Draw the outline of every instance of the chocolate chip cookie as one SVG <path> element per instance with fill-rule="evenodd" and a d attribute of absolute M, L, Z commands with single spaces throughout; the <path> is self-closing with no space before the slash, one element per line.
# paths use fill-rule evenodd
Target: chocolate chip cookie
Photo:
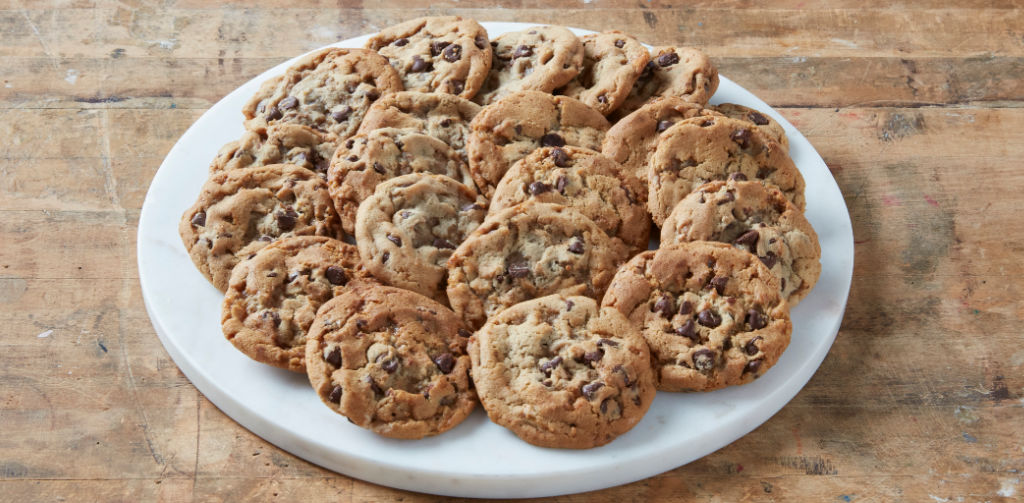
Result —
<path fill-rule="evenodd" d="M 662 227 L 660 240 L 663 244 L 693 241 L 714 241 L 730 243 L 738 248 L 755 254 L 768 269 L 779 278 L 782 295 L 793 307 L 806 296 L 818 279 L 821 269 L 820 259 L 821 251 L 816 233 L 801 211 L 788 201 L 780 191 L 757 182 L 741 181 L 718 181 L 705 184 L 679 202 Z"/>
<path fill-rule="evenodd" d="M 420 17 L 386 28 L 370 38 L 365 47 L 374 50 L 389 60 L 401 78 L 404 88 L 410 91 L 448 93 L 470 99 L 476 94 L 487 75 L 491 65 L 492 51 L 486 30 L 474 20 L 453 16 Z"/>
<path fill-rule="evenodd" d="M 468 162 L 467 143 L 470 131 L 470 122 L 481 110 L 480 106 L 468 100 L 449 94 L 437 93 L 398 92 L 386 95 L 375 102 L 367 112 L 357 133 L 367 133 L 373 130 L 383 128 L 395 128 L 408 129 L 437 138 L 447 144 L 460 155 L 464 161 Z"/>
<path fill-rule="evenodd" d="M 315 171 L 325 177 L 327 168 L 337 146 L 336 142 L 326 135 L 311 128 L 295 124 L 278 124 L 267 128 L 266 137 L 251 131 L 246 131 L 240 139 L 229 143 L 222 147 L 209 167 L 211 173 L 240 168 L 263 166 L 271 164 L 291 164 Z"/>
<path fill-rule="evenodd" d="M 723 104 L 715 105 L 708 107 L 713 110 L 731 118 L 748 121 L 754 124 L 760 132 L 769 138 L 777 142 L 788 151 L 789 145 L 788 139 L 782 126 L 768 115 L 757 110 L 742 105 L 727 103 Z"/>
<path fill-rule="evenodd" d="M 410 291 L 391 287 L 363 285 L 354 286 L 321 306 L 307 337 L 305 356 L 308 378 L 321 400 L 334 411 L 347 417 L 352 423 L 386 437 L 412 439 L 438 434 L 453 428 L 469 415 L 476 403 L 476 396 L 469 379 L 470 361 L 464 350 L 471 334 L 450 310 L 430 299 Z"/>
<path fill-rule="evenodd" d="M 412 173 L 432 173 L 444 175 L 471 186 L 473 182 L 467 167 L 458 154 L 439 139 L 409 130 L 390 128 L 385 128 L 358 135 L 342 142 L 332 159 L 328 172 L 328 186 L 345 231 L 351 234 L 355 232 L 355 222 L 359 204 L 373 193 L 376 186 L 383 181 L 399 176 Z"/>
<path fill-rule="evenodd" d="M 496 186 L 509 168 L 517 161 L 537 148 L 544 146 L 578 146 L 598 151 L 609 123 L 599 112 L 588 107 L 578 100 L 564 96 L 555 96 L 534 90 L 511 94 L 484 108 L 472 122 L 468 147 L 470 170 L 478 188 L 486 197 L 491 197 Z"/>
<path fill-rule="evenodd" d="M 780 293 L 779 281 L 754 255 L 722 243 L 692 242 L 664 246 L 658 250 L 640 253 L 620 268 L 603 299 L 603 306 L 615 308 L 639 327 L 650 348 L 657 389 L 665 391 L 707 391 L 750 382 L 762 375 L 775 364 L 789 342 L 792 329 L 788 305 Z"/>
<path fill-rule="evenodd" d="M 607 157 L 588 149 L 567 146 L 563 147 L 543 147 L 534 151 L 513 165 L 496 187 L 490 210 L 492 214 L 527 200 L 564 205 L 575 209 L 594 222 L 610 237 L 635 252 L 647 249 L 650 226 L 645 204 L 646 188 L 636 177 L 623 171 L 621 166 Z"/>
<path fill-rule="evenodd" d="M 487 201 L 467 186 L 446 176 L 424 173 L 401 176 L 379 184 L 372 195 L 361 203 L 356 219 L 355 234 L 360 254 L 369 271 L 385 283 L 417 292 L 447 305 L 447 260 L 468 235 L 482 223 L 487 212 Z"/>
<path fill-rule="evenodd" d="M 472 327 L 480 327 L 486 319 L 519 302 L 551 294 L 582 295 L 598 298 L 602 295 L 616 268 L 627 256 L 625 249 L 614 242 L 595 224 L 577 211 L 564 206 L 528 201 L 489 216 L 454 252 L 447 264 L 449 273 L 447 294 L 453 310 Z"/>
<path fill-rule="evenodd" d="M 288 69 L 284 75 L 267 81 L 243 107 L 246 129 L 263 135 L 270 125 L 286 123 L 304 125 L 325 133 L 338 142 L 354 134 L 368 107 L 384 94 L 403 90 L 400 78 L 384 57 L 371 50 L 330 48 L 310 54 Z"/>
<path fill-rule="evenodd" d="M 497 37 L 491 44 L 493 48 L 493 57 L 490 71 L 474 101 L 483 105 L 489 104 L 512 92 L 532 90 L 548 93 L 566 84 L 581 71 L 583 59 L 583 47 L 581 41 L 569 30 L 560 26 L 538 26 L 517 32 L 508 32 Z"/>
<path fill-rule="evenodd" d="M 608 131 L 602 144 L 602 153 L 623 165 L 626 171 L 632 173 L 646 185 L 649 180 L 647 165 L 663 133 L 674 124 L 682 120 L 705 115 L 719 115 L 715 112 L 705 109 L 702 105 L 690 102 L 675 96 L 657 98 L 615 123 Z"/>
<path fill-rule="evenodd" d="M 358 252 L 355 247 L 337 240 L 320 236 L 297 236 L 276 241 L 261 249 L 251 258 L 240 262 L 233 270 L 222 308 L 221 322 L 223 333 L 234 346 L 254 360 L 296 372 L 305 372 L 305 350 L 306 336 L 318 309 L 323 303 L 344 291 L 349 281 L 372 279 L 361 266 Z"/>
<path fill-rule="evenodd" d="M 337 238 L 341 236 L 341 226 L 328 192 L 326 183 L 314 172 L 297 166 L 278 164 L 266 166 L 231 170 L 212 175 L 203 186 L 195 204 L 186 210 L 179 225 L 179 232 L 193 262 L 214 286 L 222 291 L 226 290 L 232 270 L 239 261 L 248 258 L 276 239 L 294 236 L 314 235 Z"/>
<path fill-rule="evenodd" d="M 729 179 L 759 181 L 777 186 L 802 211 L 805 205 L 804 194 L 804 180 L 785 149 L 762 134 L 751 123 L 725 117 L 699 117 L 681 121 L 665 131 L 649 163 L 649 184 L 648 207 L 656 224 L 661 225 L 678 202 L 689 193 L 708 181 Z"/>
<path fill-rule="evenodd" d="M 719 82 L 718 71 L 705 54 L 693 47 L 656 47 L 648 64 L 634 84 L 632 89 L 620 108 L 616 112 L 616 117 L 623 117 L 644 105 L 652 98 L 660 96 L 676 96 L 691 102 L 705 105 L 717 89 Z"/>
<path fill-rule="evenodd" d="M 636 326 L 613 308 L 600 308 L 592 298 L 557 294 L 514 305 L 495 316 L 471 339 L 472 376 L 482 403 L 492 421 L 511 430 L 522 439 L 534 445 L 557 448 L 589 448 L 607 444 L 636 425 L 647 411 L 655 394 L 649 351 Z"/>
<path fill-rule="evenodd" d="M 650 60 L 650 55 L 647 49 L 633 37 L 619 31 L 608 31 L 587 35 L 581 38 L 584 54 L 581 72 L 564 87 L 559 90 L 557 94 L 563 94 L 577 99 L 606 116 L 619 107 L 629 94 L 635 82 Z"/>

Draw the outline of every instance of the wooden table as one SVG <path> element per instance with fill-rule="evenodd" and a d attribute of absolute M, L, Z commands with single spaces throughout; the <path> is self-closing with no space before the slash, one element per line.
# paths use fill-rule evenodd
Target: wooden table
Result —
<path fill-rule="evenodd" d="M 296 54 L 418 15 L 454 13 L 486 20 L 565 22 L 587 29 L 622 29 L 649 43 L 694 45 L 706 51 L 726 75 L 779 109 L 819 149 L 844 193 L 854 224 L 857 263 L 847 312 L 833 350 L 807 387 L 775 417 L 730 446 L 689 465 L 633 484 L 560 499 L 564 501 L 1010 501 L 1024 497 L 1024 302 L 1024 224 L 1019 213 L 1024 196 L 1024 11 L 1015 0 L 891 2 L 831 0 L 821 9 L 801 0 L 773 0 L 758 8 L 738 0 L 726 0 L 676 8 L 645 0 L 564 1 L 557 9 L 536 0 L 481 1 L 504 9 L 440 0 L 427 10 L 408 0 L 359 1 L 240 0 L 212 8 L 205 0 L 149 1 L 123 0 L 0 0 L 0 187 L 0 501 L 94 500 L 236 500 L 435 501 L 439 498 L 385 488 L 331 473 L 287 454 L 237 425 L 198 393 L 167 356 L 151 326 L 140 295 L 134 249 L 136 225 L 146 189 L 162 158 L 186 128 L 223 95 L 265 69 Z"/>

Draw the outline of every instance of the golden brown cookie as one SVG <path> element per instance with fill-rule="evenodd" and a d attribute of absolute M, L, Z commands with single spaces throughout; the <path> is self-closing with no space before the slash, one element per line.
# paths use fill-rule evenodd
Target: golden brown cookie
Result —
<path fill-rule="evenodd" d="M 331 159 L 337 146 L 336 142 L 326 135 L 306 126 L 285 123 L 267 127 L 266 136 L 247 130 L 240 139 L 229 143 L 222 147 L 211 164 L 210 169 L 211 174 L 227 170 L 263 166 L 271 164 L 290 164 L 309 169 L 325 176 Z"/>
<path fill-rule="evenodd" d="M 470 132 L 470 123 L 481 109 L 480 105 L 454 95 L 442 93 L 399 92 L 383 96 L 371 106 L 360 126 L 358 133 L 368 133 L 376 129 L 387 128 L 409 129 L 438 139 L 445 143 L 459 154 L 463 161 L 468 162 L 467 143 Z"/>
<path fill-rule="evenodd" d="M 536 26 L 522 31 L 504 33 L 491 42 L 493 58 L 489 74 L 474 101 L 483 105 L 489 104 L 510 93 L 527 90 L 533 90 L 549 93 L 566 84 L 581 71 L 583 56 L 582 42 L 569 30 L 560 26 Z"/>
<path fill-rule="evenodd" d="M 728 117 L 736 119 L 743 120 L 753 123 L 759 131 L 769 138 L 777 142 L 788 151 L 789 143 L 783 127 L 776 121 L 767 114 L 754 109 L 741 105 L 729 103 L 722 104 L 709 106 L 709 108 Z"/>
<path fill-rule="evenodd" d="M 615 117 L 622 117 L 636 110 L 654 98 L 661 96 L 675 96 L 694 103 L 705 105 L 717 90 L 719 79 L 717 70 L 708 57 L 696 48 L 664 46 L 654 48 L 651 53 L 651 59 L 635 83 L 624 103 L 615 113 Z"/>
<path fill-rule="evenodd" d="M 556 92 L 575 98 L 606 116 L 620 106 L 629 94 L 635 82 L 650 60 L 650 54 L 644 46 L 631 36 L 619 31 L 614 30 L 587 35 L 581 38 L 583 44 L 584 54 L 581 73 Z"/>

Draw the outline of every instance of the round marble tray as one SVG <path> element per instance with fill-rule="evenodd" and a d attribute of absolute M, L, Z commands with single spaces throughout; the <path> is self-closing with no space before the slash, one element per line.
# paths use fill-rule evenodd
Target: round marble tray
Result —
<path fill-rule="evenodd" d="M 828 353 L 841 322 L 851 282 L 854 252 L 851 221 L 840 190 L 820 156 L 800 132 L 758 98 L 723 76 L 712 103 L 733 102 L 766 112 L 783 125 L 790 140 L 790 152 L 806 181 L 807 216 L 821 239 L 823 273 L 815 289 L 792 312 L 794 328 L 791 344 L 776 366 L 752 384 L 703 394 L 658 393 L 648 414 L 632 431 L 603 447 L 581 451 L 537 448 L 521 441 L 510 432 L 490 422 L 480 407 L 463 424 L 437 437 L 414 441 L 388 440 L 353 425 L 320 403 L 305 377 L 254 362 L 233 348 L 221 333 L 219 324 L 222 295 L 194 268 L 177 233 L 177 223 L 184 210 L 193 203 L 207 175 L 208 164 L 220 146 L 239 137 L 243 131 L 240 109 L 263 80 L 283 72 L 296 58 L 272 68 L 227 95 L 198 119 L 172 148 L 151 183 L 140 217 L 137 248 L 141 287 L 147 310 L 163 345 L 182 371 L 209 400 L 247 429 L 296 456 L 338 472 L 383 485 L 422 492 L 467 497 L 538 497 L 600 489 L 649 477 L 700 458 L 747 434 L 778 411 L 805 385 Z M 492 36 L 529 27 L 520 23 L 482 23 Z M 368 35 L 333 44 L 340 47 L 362 47 Z"/>

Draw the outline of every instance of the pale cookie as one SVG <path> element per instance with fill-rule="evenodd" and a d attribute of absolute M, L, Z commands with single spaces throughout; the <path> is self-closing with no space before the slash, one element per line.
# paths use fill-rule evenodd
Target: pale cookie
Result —
<path fill-rule="evenodd" d="M 445 176 L 425 173 L 418 173 L 398 177 L 378 185 L 373 194 L 360 204 L 355 226 L 355 234 L 360 254 L 367 268 L 375 277 L 390 285 L 418 292 L 447 305 L 447 260 L 468 235 L 482 223 L 487 212 L 487 201 L 465 185 Z"/>
<path fill-rule="evenodd" d="M 228 143 L 220 150 L 210 166 L 210 173 L 242 168 L 263 166 L 271 164 L 293 164 L 314 171 L 325 177 L 331 159 L 338 144 L 324 134 L 308 127 L 295 124 L 278 124 L 267 128 L 266 137 L 251 131 L 246 131 L 239 140 Z"/>
<path fill-rule="evenodd" d="M 578 146 L 598 151 L 610 123 L 599 113 L 576 99 L 534 91 L 525 91 L 509 95 L 483 109 L 471 123 L 472 130 L 468 145 L 470 170 L 478 188 L 486 197 L 492 197 L 494 189 L 509 168 L 517 161 L 537 148 L 544 146 Z"/>
<path fill-rule="evenodd" d="M 619 164 L 594 151 L 577 147 L 543 147 L 534 151 L 513 165 L 496 188 L 489 212 L 494 213 L 528 200 L 562 205 L 572 207 L 594 222 L 612 238 L 634 252 L 648 249 L 650 219 L 646 210 L 646 188 L 635 176 L 624 172 Z"/>
<path fill-rule="evenodd" d="M 447 145 L 433 137 L 403 129 L 385 128 L 358 135 L 343 142 L 336 151 L 328 172 L 328 184 L 331 196 L 341 218 L 342 226 L 347 233 L 354 233 L 357 211 L 361 202 L 372 194 L 379 183 L 398 176 L 413 173 L 431 173 L 443 175 L 472 186 L 473 182 L 467 167 L 458 154 Z"/>
<path fill-rule="evenodd" d="M 491 65 L 492 51 L 486 30 L 474 20 L 453 16 L 439 16 L 418 18 L 386 28 L 370 38 L 365 47 L 376 51 L 387 59 L 399 74 L 405 89 L 411 91 L 448 93 L 470 99 L 476 94 L 487 75 Z"/>
<path fill-rule="evenodd" d="M 707 56 L 695 48 L 669 46 L 654 48 L 651 53 L 651 59 L 635 83 L 624 103 L 616 112 L 616 117 L 622 117 L 636 110 L 654 98 L 661 96 L 675 96 L 704 106 L 716 91 L 719 83 L 718 71 Z"/>
<path fill-rule="evenodd" d="M 355 424 L 386 437 L 416 439 L 450 430 L 469 415 L 476 403 L 476 396 L 469 378 L 470 360 L 465 351 L 470 333 L 450 310 L 426 297 L 407 290 L 389 287 L 363 284 L 353 287 L 321 306 L 307 337 L 305 359 L 310 382 L 323 403 Z"/>
<path fill-rule="evenodd" d="M 371 50 L 330 48 L 307 55 L 287 70 L 285 74 L 265 82 L 243 108 L 246 129 L 263 135 L 270 125 L 286 123 L 304 125 L 325 133 L 338 142 L 354 134 L 367 109 L 382 95 L 403 90 L 400 78 L 385 58 Z"/>
<path fill-rule="evenodd" d="M 730 179 L 760 181 L 776 186 L 802 211 L 805 205 L 803 178 L 785 149 L 756 130 L 751 123 L 730 118 L 709 116 L 683 120 L 665 131 L 649 163 L 649 184 L 648 207 L 656 224 L 660 226 L 681 199 L 701 185 L 710 181 Z"/>
<path fill-rule="evenodd" d="M 821 252 L 816 233 L 801 211 L 785 198 L 781 192 L 757 182 L 741 181 L 716 181 L 702 186 L 678 203 L 662 227 L 661 244 L 694 241 L 714 241 L 732 243 L 735 247 L 755 254 L 768 269 L 779 279 L 782 295 L 793 307 L 806 296 L 819 278 L 821 270 L 820 258 Z"/>
<path fill-rule="evenodd" d="M 709 106 L 709 108 L 726 116 L 731 118 L 748 121 L 756 125 L 757 129 L 769 138 L 775 141 L 788 150 L 789 146 L 788 139 L 782 126 L 768 115 L 757 110 L 741 105 L 729 103 Z"/>
<path fill-rule="evenodd" d="M 447 264 L 449 272 L 447 294 L 453 310 L 472 327 L 480 327 L 487 318 L 516 303 L 550 294 L 583 295 L 598 299 L 602 295 L 616 268 L 627 257 L 625 249 L 615 243 L 595 224 L 577 211 L 563 206 L 528 201 L 489 216 L 455 251 Z"/>
<path fill-rule="evenodd" d="M 375 129 L 388 128 L 408 129 L 434 137 L 444 142 L 457 152 L 464 161 L 468 162 L 467 145 L 470 129 L 470 123 L 481 109 L 480 105 L 454 95 L 439 93 L 398 92 L 386 95 L 379 99 L 370 107 L 357 133 L 367 133 Z"/>
<path fill-rule="evenodd" d="M 657 389 L 665 391 L 707 391 L 750 382 L 762 375 L 776 362 L 789 343 L 792 329 L 788 304 L 781 295 L 778 280 L 754 255 L 722 243 L 692 242 L 665 246 L 658 250 L 640 253 L 620 268 L 601 304 L 617 309 L 639 327 L 650 348 Z"/>
<path fill-rule="evenodd" d="M 650 60 L 650 54 L 644 46 L 631 36 L 615 30 L 583 36 L 581 40 L 583 44 L 584 54 L 581 72 L 557 93 L 578 99 L 606 116 L 620 106 L 629 94 L 635 82 Z"/>
<path fill-rule="evenodd" d="M 305 351 L 306 335 L 320 305 L 343 292 L 350 281 L 372 279 L 361 266 L 358 252 L 354 246 L 330 238 L 318 236 L 300 236 L 279 240 L 258 251 L 252 258 L 241 261 L 233 270 L 222 308 L 221 324 L 224 335 L 239 350 L 256 361 L 297 372 L 305 372 Z"/>
<path fill-rule="evenodd" d="M 614 309 L 602 308 L 591 298 L 556 294 L 514 305 L 495 316 L 471 339 L 469 350 L 472 361 L 472 376 L 482 403 L 492 421 L 511 430 L 522 439 L 534 445 L 556 448 L 590 448 L 607 444 L 636 425 L 647 411 L 655 394 L 649 351 L 637 327 Z"/>
<path fill-rule="evenodd" d="M 203 186 L 195 204 L 185 211 L 179 225 L 179 232 L 193 262 L 214 286 L 223 292 L 227 288 L 231 272 L 239 261 L 250 257 L 276 239 L 294 236 L 312 235 L 338 238 L 342 235 L 340 222 L 329 195 L 326 184 L 315 172 L 295 166 L 279 164 L 266 166 L 231 170 L 212 175 Z"/>
<path fill-rule="evenodd" d="M 474 101 L 483 105 L 489 104 L 510 93 L 527 90 L 549 93 L 566 84 L 581 71 L 583 58 L 583 47 L 581 41 L 569 30 L 560 26 L 537 26 L 521 31 L 502 34 L 492 41 L 493 57 L 489 74 Z"/>

